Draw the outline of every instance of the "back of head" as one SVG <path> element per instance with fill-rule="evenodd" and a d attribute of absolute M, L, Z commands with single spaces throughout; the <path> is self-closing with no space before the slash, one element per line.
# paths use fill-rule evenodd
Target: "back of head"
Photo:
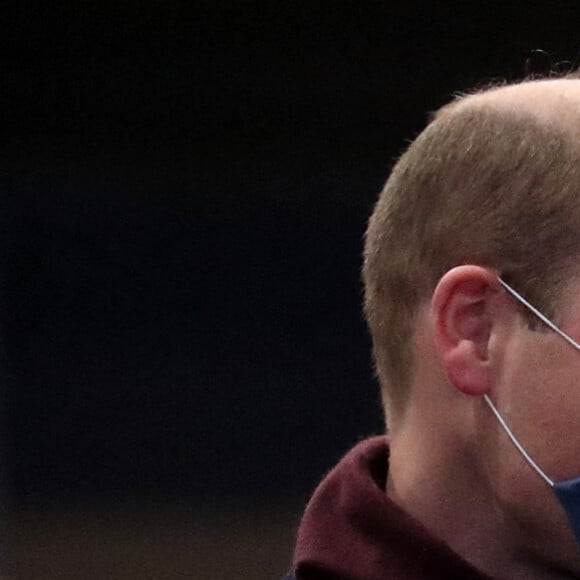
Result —
<path fill-rule="evenodd" d="M 476 264 L 493 268 L 547 314 L 552 314 L 559 288 L 574 257 L 580 253 L 580 168 L 578 146 L 573 134 L 560 123 L 535 113 L 533 105 L 520 107 L 517 100 L 486 98 L 481 94 L 468 96 L 443 108 L 410 146 L 395 166 L 378 200 L 367 230 L 364 257 L 365 311 L 373 341 L 373 350 L 387 415 L 402 414 L 406 406 L 415 363 L 413 353 L 414 321 L 419 305 L 429 297 L 444 272 L 460 264 Z M 565 82 L 580 84 L 578 80 L 560 81 Z M 491 89 L 498 93 L 507 88 Z M 580 98 L 576 104 L 580 112 Z"/>

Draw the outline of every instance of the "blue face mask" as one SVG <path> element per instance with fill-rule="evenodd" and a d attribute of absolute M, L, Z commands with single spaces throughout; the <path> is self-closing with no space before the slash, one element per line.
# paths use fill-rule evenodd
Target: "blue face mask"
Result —
<path fill-rule="evenodd" d="M 513 443 L 529 464 L 544 480 L 551 488 L 565 511 L 578 543 L 580 546 L 580 477 L 557 482 L 550 479 L 528 454 L 516 438 L 488 395 L 484 395 L 484 399 Z M 499 279 L 502 286 L 513 296 L 530 310 L 548 326 L 578 350 L 580 350 L 580 344 L 575 341 L 548 319 L 503 280 Z"/>

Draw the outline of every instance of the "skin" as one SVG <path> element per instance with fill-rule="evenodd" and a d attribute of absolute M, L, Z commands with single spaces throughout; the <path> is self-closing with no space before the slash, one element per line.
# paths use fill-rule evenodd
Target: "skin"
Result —
<path fill-rule="evenodd" d="M 488 394 L 522 445 L 549 477 L 556 481 L 580 476 L 580 425 L 580 353 L 554 332 L 544 328 L 531 330 L 524 321 L 514 298 L 501 287 L 493 270 L 473 265 L 462 265 L 447 272 L 439 282 L 431 298 L 422 305 L 418 313 L 415 337 L 415 370 L 408 407 L 390 426 L 391 452 L 386 494 L 410 513 L 470 563 L 492 576 L 517 580 L 580 578 L 580 551 L 566 517 L 553 492 L 516 450 L 481 396 Z M 529 107 L 545 122 L 562 124 L 562 131 L 580 132 L 580 124 L 569 107 L 580 110 L 580 81 L 542 81 L 500 89 L 474 98 L 490 106 Z M 559 297 L 557 325 L 573 338 L 580 341 L 580 268 L 577 276 L 571 278 Z"/>

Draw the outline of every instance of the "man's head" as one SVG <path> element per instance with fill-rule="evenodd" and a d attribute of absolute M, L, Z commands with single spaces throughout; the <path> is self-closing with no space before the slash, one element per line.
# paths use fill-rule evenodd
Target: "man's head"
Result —
<path fill-rule="evenodd" d="M 557 578 L 558 568 L 580 574 L 580 557 L 565 514 L 549 487 L 524 461 L 483 401 L 485 395 L 493 401 L 528 452 L 555 482 L 579 476 L 580 353 L 544 324 L 500 284 L 499 276 L 574 339 L 580 342 L 580 80 L 569 78 L 505 86 L 466 96 L 441 109 L 396 164 L 376 206 L 367 231 L 364 270 L 366 313 L 373 340 L 374 354 L 392 437 L 387 493 L 466 558 L 491 572 L 509 568 L 525 579 L 538 561 L 553 570 Z"/>
<path fill-rule="evenodd" d="M 580 353 L 542 322 L 500 283 L 499 277 L 576 341 L 580 341 L 580 79 L 568 78 L 505 86 L 462 97 L 440 110 L 395 166 L 372 215 L 367 232 L 364 264 L 365 306 L 391 437 L 387 494 L 463 556 L 485 570 L 515 578 L 579 577 L 580 554 L 564 511 L 547 483 L 523 459 L 484 401 L 496 407 L 531 457 L 554 482 L 579 477 Z"/>
<path fill-rule="evenodd" d="M 462 97 L 439 111 L 434 119 L 410 146 L 395 166 L 378 201 L 367 231 L 363 274 L 365 285 L 365 309 L 373 340 L 374 356 L 388 418 L 393 421 L 405 413 L 417 364 L 414 342 L 417 313 L 422 302 L 429 301 L 443 274 L 462 263 L 486 266 L 496 271 L 547 314 L 553 316 L 559 291 L 580 253 L 580 79 L 559 79 L 499 87 Z M 531 324 L 538 323 L 525 312 Z"/>

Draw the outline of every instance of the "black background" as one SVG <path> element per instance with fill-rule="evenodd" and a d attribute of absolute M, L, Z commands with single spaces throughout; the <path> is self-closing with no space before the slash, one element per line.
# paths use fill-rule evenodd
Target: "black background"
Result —
<path fill-rule="evenodd" d="M 84 2 L 14 6 L 10 11 L 2 61 L 3 128 L 0 142 L 1 308 L 5 488 L 12 503 L 19 506 L 145 497 L 187 497 L 199 503 L 306 497 L 321 475 L 358 439 L 383 429 L 378 388 L 372 376 L 368 339 L 361 313 L 360 255 L 366 219 L 396 156 L 425 123 L 428 115 L 456 92 L 493 78 L 522 78 L 532 49 L 545 49 L 554 61 L 578 61 L 578 20 L 571 4 L 528 5 L 410 2 L 309 3 L 305 2 Z M 545 72 L 548 59 L 536 54 L 531 70 Z"/>

